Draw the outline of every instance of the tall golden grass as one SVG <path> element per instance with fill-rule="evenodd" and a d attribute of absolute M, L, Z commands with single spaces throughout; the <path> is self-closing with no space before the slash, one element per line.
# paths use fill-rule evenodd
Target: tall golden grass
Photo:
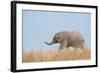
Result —
<path fill-rule="evenodd" d="M 56 51 L 58 50 L 54 51 L 35 51 L 27 52 L 23 52 L 22 58 L 22 62 L 25 63 L 34 62 L 38 62 L 51 61 L 58 61 L 71 60 L 84 60 L 91 59 L 91 50 L 89 49 L 71 49 L 73 50 L 67 49 L 62 49 L 64 50 L 60 50 Z"/>

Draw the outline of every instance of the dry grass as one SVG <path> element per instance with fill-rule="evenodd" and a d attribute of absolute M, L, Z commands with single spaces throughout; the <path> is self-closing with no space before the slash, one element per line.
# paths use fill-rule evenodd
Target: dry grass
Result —
<path fill-rule="evenodd" d="M 84 60 L 92 58 L 91 57 L 91 50 L 89 49 L 82 49 L 84 50 L 80 49 L 75 50 L 77 49 L 66 49 L 68 50 L 64 49 L 64 50 L 54 51 L 39 51 L 27 52 L 23 52 L 23 56 L 22 59 L 23 63 L 33 62 L 37 62 L 50 61 L 58 61 L 71 60 Z"/>

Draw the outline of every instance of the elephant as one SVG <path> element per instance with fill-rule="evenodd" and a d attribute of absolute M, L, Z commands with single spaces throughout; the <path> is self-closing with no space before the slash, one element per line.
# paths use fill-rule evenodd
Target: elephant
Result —
<path fill-rule="evenodd" d="M 65 31 L 61 31 L 63 32 L 59 32 L 55 34 L 53 39 L 51 43 L 44 42 L 46 43 L 44 44 L 51 45 L 55 43 L 60 43 L 60 45 L 59 49 L 62 49 L 70 47 L 79 48 L 84 49 L 85 47 L 85 42 L 83 36 L 79 33 L 81 32 L 75 31 L 70 31 L 72 32 Z"/>

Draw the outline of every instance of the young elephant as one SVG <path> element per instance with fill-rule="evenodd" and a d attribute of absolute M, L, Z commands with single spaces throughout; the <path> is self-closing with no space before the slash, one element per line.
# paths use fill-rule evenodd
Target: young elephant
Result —
<path fill-rule="evenodd" d="M 51 43 L 44 42 L 48 45 L 51 45 L 55 43 L 60 43 L 60 45 L 59 49 L 63 49 L 69 47 L 80 48 L 84 49 L 82 48 L 85 48 L 85 44 L 84 46 L 85 42 L 82 36 L 79 32 L 73 31 L 75 32 L 67 32 L 66 31 L 62 32 L 56 33 Z"/>

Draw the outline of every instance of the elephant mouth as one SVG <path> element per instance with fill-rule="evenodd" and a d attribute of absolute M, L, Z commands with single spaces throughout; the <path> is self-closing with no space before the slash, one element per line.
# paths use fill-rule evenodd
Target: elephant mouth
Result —
<path fill-rule="evenodd" d="M 55 41 L 55 43 L 58 43 L 58 41 Z"/>

